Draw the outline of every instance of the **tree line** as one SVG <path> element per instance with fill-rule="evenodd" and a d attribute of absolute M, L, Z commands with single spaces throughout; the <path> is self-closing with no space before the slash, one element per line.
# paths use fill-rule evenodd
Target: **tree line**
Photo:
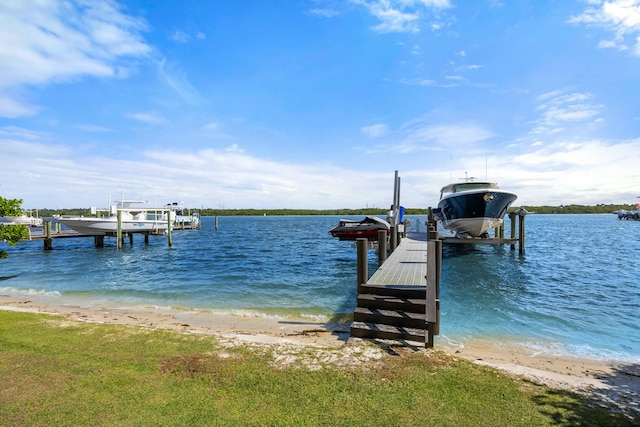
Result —
<path fill-rule="evenodd" d="M 187 212 L 198 212 L 202 216 L 308 216 L 319 215 L 352 216 L 366 215 L 381 216 L 386 216 L 388 209 L 380 208 L 360 208 L 356 209 L 350 208 L 326 209 L 258 209 L 254 208 L 246 209 L 218 209 L 202 208 L 200 209 L 187 209 Z M 587 205 L 570 204 L 572 205 L 548 206 L 530 206 L 526 205 L 510 208 L 509 213 L 524 207 L 529 213 L 544 214 L 591 214 L 614 213 L 620 210 L 636 210 L 635 206 L 630 204 L 609 204 Z M 87 208 L 75 208 L 71 209 L 38 209 L 39 217 L 50 217 L 54 215 L 89 216 L 91 211 Z M 428 215 L 428 208 L 405 208 L 405 215 Z"/>

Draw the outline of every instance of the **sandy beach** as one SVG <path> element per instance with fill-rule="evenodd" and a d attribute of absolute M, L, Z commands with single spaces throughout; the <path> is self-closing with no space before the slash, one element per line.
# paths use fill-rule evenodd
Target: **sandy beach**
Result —
<path fill-rule="evenodd" d="M 95 305 L 87 307 L 49 299 L 24 299 L 0 295 L 0 309 L 58 315 L 70 320 L 111 324 L 122 324 L 212 335 L 238 345 L 272 345 L 316 347 L 321 350 L 344 350 L 345 357 L 380 357 L 384 350 L 380 348 L 380 355 L 370 351 L 353 351 L 360 340 L 349 337 L 348 326 L 344 324 L 328 325 L 322 322 L 304 321 L 286 321 L 254 316 L 171 310 L 154 307 L 118 308 Z M 533 351 L 517 345 L 475 341 L 457 345 L 436 342 L 436 349 L 478 364 L 487 365 L 538 384 L 543 384 L 553 388 L 568 390 L 588 395 L 613 408 L 636 416 L 640 415 L 640 366 L 636 364 L 622 364 L 600 360 L 557 356 Z M 416 350 L 422 349 L 418 343 L 413 343 Z"/>

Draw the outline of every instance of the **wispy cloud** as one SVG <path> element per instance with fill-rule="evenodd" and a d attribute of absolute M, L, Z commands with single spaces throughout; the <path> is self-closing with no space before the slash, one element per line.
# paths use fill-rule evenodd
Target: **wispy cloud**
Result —
<path fill-rule="evenodd" d="M 640 0 L 608 0 L 606 1 L 594 0 L 590 2 L 593 6 L 589 7 L 580 14 L 569 19 L 570 23 L 602 28 L 613 34 L 613 39 L 606 39 L 599 42 L 598 46 L 604 48 L 615 48 L 621 50 L 628 50 L 630 45 L 634 54 L 640 56 L 640 17 Z"/>
<path fill-rule="evenodd" d="M 190 83 L 185 73 L 178 70 L 174 64 L 167 63 L 166 59 L 163 58 L 157 65 L 157 72 L 160 79 L 169 86 L 186 101 L 192 104 L 201 104 L 205 102 L 204 98 L 200 94 Z"/>
<path fill-rule="evenodd" d="M 77 129 L 88 132 L 93 133 L 103 133 L 112 132 L 113 130 L 107 127 L 98 125 L 82 124 L 78 124 L 80 125 L 73 126 Z"/>
<path fill-rule="evenodd" d="M 408 154 L 429 151 L 441 151 L 445 150 L 452 151 L 462 148 L 469 150 L 476 144 L 494 137 L 494 132 L 480 125 L 472 124 L 460 124 L 456 125 L 438 124 L 434 124 L 426 123 L 424 120 L 418 119 L 401 127 L 397 136 L 398 142 L 392 143 L 381 144 L 367 150 L 367 152 L 372 153 L 390 152 L 402 154 Z"/>
<path fill-rule="evenodd" d="M 144 56 L 150 53 L 151 48 L 140 35 L 147 29 L 144 20 L 125 15 L 115 2 L 107 0 L 96 0 L 89 2 L 72 1 L 66 2 L 0 2 L 0 13 L 2 20 L 0 27 L 0 46 L 11 47 L 0 50 L 0 89 L 4 93 L 0 99 L 0 116 L 12 118 L 37 114 L 37 107 L 14 94 L 19 89 L 35 85 L 63 82 L 84 76 L 107 77 L 118 77 L 126 74 L 131 64 L 127 63 L 127 58 Z"/>
<path fill-rule="evenodd" d="M 541 117 L 535 122 L 535 127 L 532 133 L 535 134 L 545 133 L 549 134 L 564 131 L 566 126 L 572 123 L 580 122 L 592 125 L 598 123 L 600 111 L 603 109 L 602 105 L 592 103 L 593 95 L 589 93 L 565 93 L 562 91 L 554 91 L 542 95 L 538 97 L 539 105 L 537 109 Z"/>
<path fill-rule="evenodd" d="M 200 40 L 206 39 L 205 33 L 201 32 L 196 32 L 195 35 L 189 34 L 188 32 L 181 30 L 176 30 L 168 36 L 173 41 L 186 44 L 191 42 L 194 38 Z"/>
<path fill-rule="evenodd" d="M 159 125 L 167 123 L 167 120 L 153 112 L 139 112 L 137 113 L 132 113 L 127 115 L 129 118 L 143 123 Z"/>
<path fill-rule="evenodd" d="M 441 28 L 442 24 L 433 21 L 429 22 L 426 15 L 428 15 L 432 12 L 442 10 L 451 7 L 449 0 L 351 0 L 352 4 L 361 7 L 378 20 L 380 24 L 374 25 L 373 30 L 380 33 L 405 32 L 414 33 L 418 32 L 425 27 L 430 27 L 433 31 Z"/>
<path fill-rule="evenodd" d="M 389 133 L 389 129 L 387 124 L 381 123 L 362 127 L 361 132 L 365 135 L 369 137 L 376 138 L 384 136 Z"/>
<path fill-rule="evenodd" d="M 341 12 L 335 9 L 331 8 L 314 8 L 309 10 L 310 14 L 318 16 L 327 18 L 331 18 L 337 16 L 341 14 Z"/>
<path fill-rule="evenodd" d="M 183 43 L 187 43 L 191 41 L 191 36 L 184 32 L 185 31 L 178 30 L 176 31 L 175 31 L 169 36 L 171 40 Z"/>

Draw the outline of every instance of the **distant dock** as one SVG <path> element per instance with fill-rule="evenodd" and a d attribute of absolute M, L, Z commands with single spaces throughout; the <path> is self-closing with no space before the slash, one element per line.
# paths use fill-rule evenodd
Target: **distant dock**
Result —
<path fill-rule="evenodd" d="M 141 232 L 129 232 L 109 233 L 102 235 L 83 234 L 71 229 L 62 229 L 62 224 L 54 221 L 44 221 L 43 227 L 29 227 L 29 236 L 26 240 L 44 241 L 44 250 L 49 250 L 53 249 L 53 240 L 57 239 L 78 238 L 93 238 L 96 247 L 104 247 L 104 237 L 114 237 L 118 239 L 118 248 L 122 247 L 123 240 L 128 237 L 131 245 L 133 242 L 133 234 L 142 234 L 144 237 L 144 242 L 148 244 L 150 235 L 165 235 L 165 233 L 155 233 L 147 231 Z M 200 221 L 194 224 L 180 222 L 169 227 L 166 234 L 169 246 L 172 246 L 172 230 L 200 229 Z"/>

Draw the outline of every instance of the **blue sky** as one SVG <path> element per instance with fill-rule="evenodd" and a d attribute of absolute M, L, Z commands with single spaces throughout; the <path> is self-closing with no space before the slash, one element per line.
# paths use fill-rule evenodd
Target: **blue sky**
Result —
<path fill-rule="evenodd" d="M 229 208 L 336 208 L 387 207 L 392 201 L 394 170 L 398 170 L 402 180 L 401 201 L 407 207 L 436 206 L 441 187 L 466 175 L 489 179 L 518 194 L 516 205 L 636 203 L 640 186 L 640 0 L 283 0 L 211 1 L 12 0 L 0 2 L 0 196 L 24 199 L 23 208 L 105 207 L 110 199 L 143 197 L 157 206 L 180 200 L 190 207 Z"/>

